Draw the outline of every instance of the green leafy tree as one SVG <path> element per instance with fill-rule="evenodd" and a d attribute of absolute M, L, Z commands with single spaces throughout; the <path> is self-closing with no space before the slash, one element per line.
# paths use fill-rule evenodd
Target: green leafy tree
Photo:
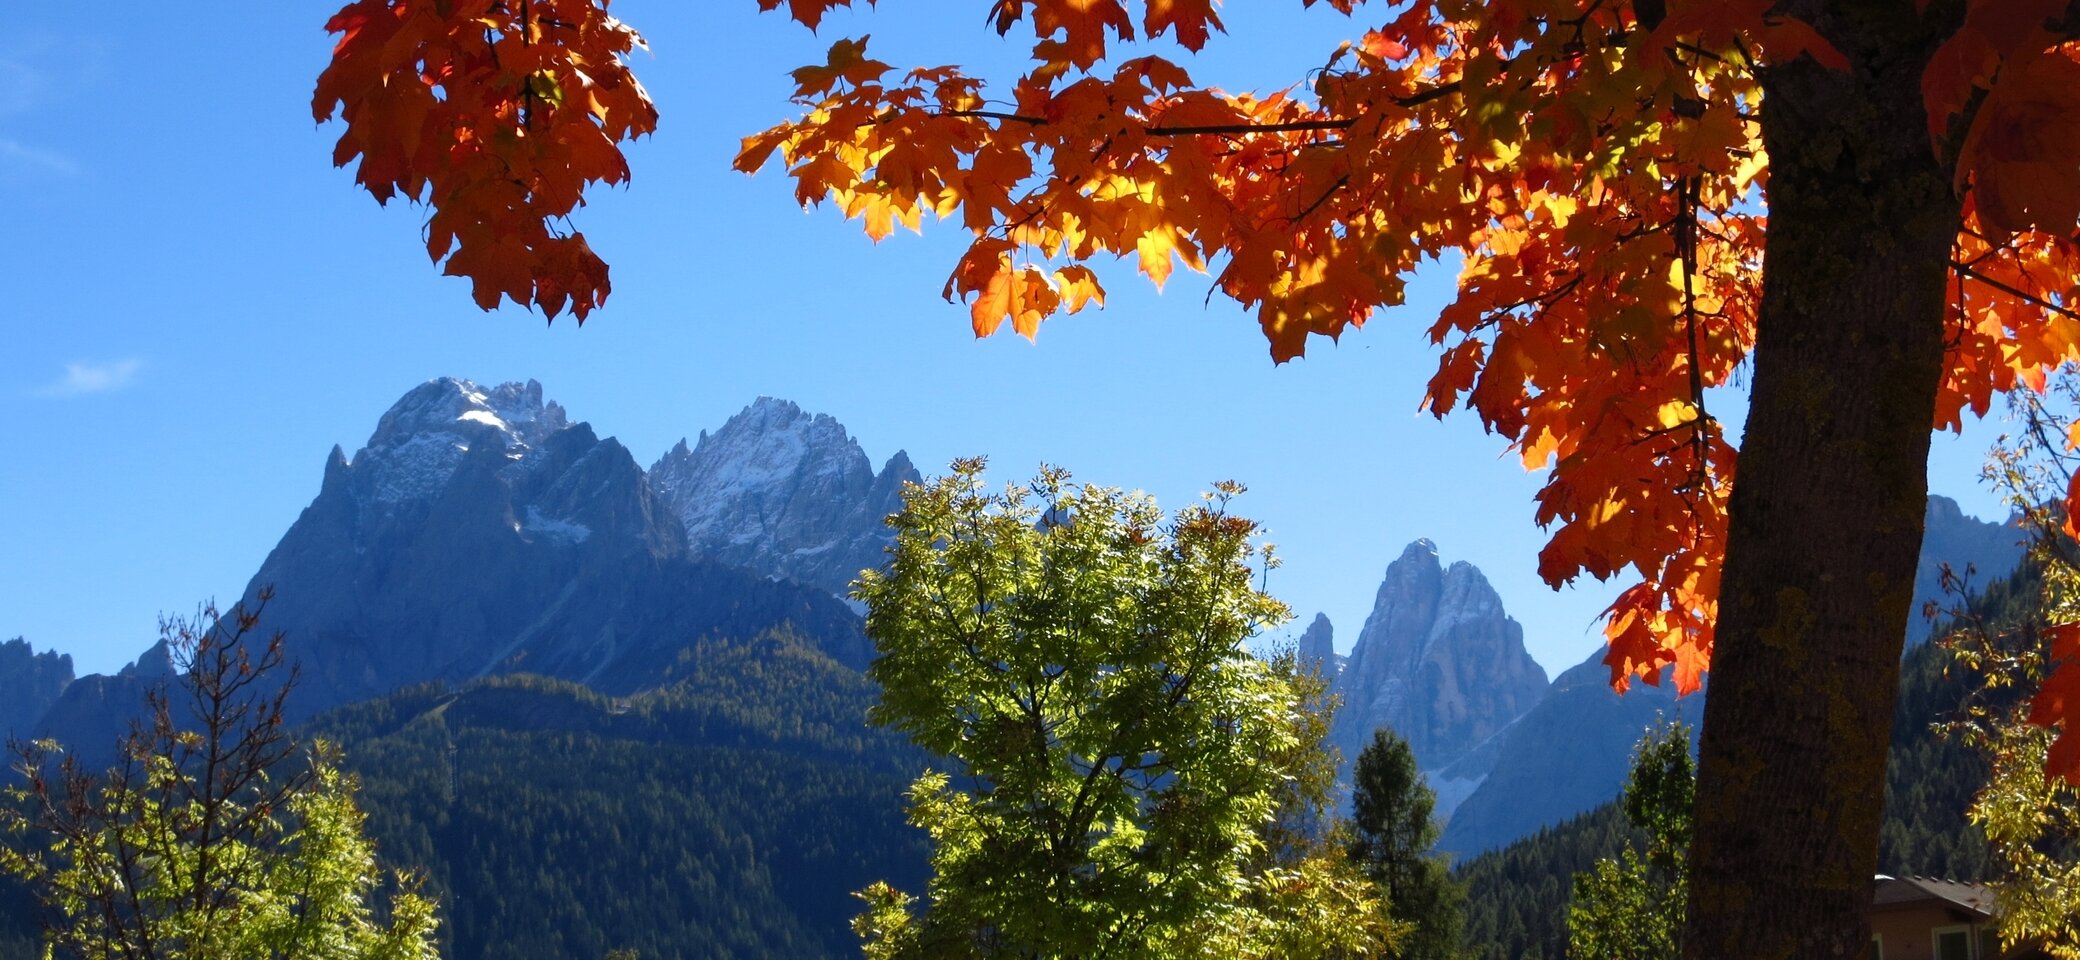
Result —
<path fill-rule="evenodd" d="M 1389 901 L 1391 916 L 1412 926 L 1408 941 L 1400 956 L 1412 960 L 1446 960 L 1460 956 L 1465 918 L 1465 886 L 1452 878 L 1446 860 L 1432 852 L 1440 831 L 1432 815 L 1436 798 L 1421 776 L 1408 742 L 1389 728 L 1379 728 L 1353 766 L 1353 819 L 1349 855 L 1384 892 Z"/>
<path fill-rule="evenodd" d="M 2070 720 L 2058 722 L 2067 706 L 2080 701 L 2071 669 L 2051 673 L 2059 663 L 2080 660 L 2080 551 L 2062 494 L 2076 488 L 2080 452 L 2069 448 L 2068 438 L 2080 431 L 2080 419 L 2055 411 L 2042 395 L 2017 391 L 2009 399 L 2020 429 L 1997 444 L 1984 474 L 2002 493 L 2030 538 L 2028 568 L 2035 570 L 2033 602 L 1967 619 L 1942 641 L 1976 688 L 1956 717 L 1940 729 L 1978 751 L 1991 770 L 1967 815 L 1984 832 L 1994 869 L 2001 939 L 2006 949 L 2027 944 L 2061 960 L 2080 960 L 2080 855 L 2080 788 L 2060 774 L 2075 767 L 2076 738 L 2059 736 Z M 2080 408 L 2080 380 L 2070 368 L 2051 381 L 2050 395 L 2063 399 L 2067 408 Z"/>
<path fill-rule="evenodd" d="M 122 744 L 119 763 L 103 774 L 90 773 L 48 741 L 16 745 L 19 784 L 7 790 L 12 801 L 0 809 L 0 870 L 28 882 L 46 914 L 46 954 L 89 960 L 432 960 L 434 905 L 402 877 L 380 920 L 370 902 L 383 877 L 353 797 L 355 784 L 323 742 L 304 747 L 287 734 L 281 713 L 295 674 L 285 667 L 281 635 L 264 641 L 254 633 L 266 595 L 253 609 L 238 605 L 222 616 L 208 606 L 192 621 L 176 619 L 161 624 L 177 677 L 149 694 L 149 713 Z"/>
<path fill-rule="evenodd" d="M 1574 898 L 1568 912 L 1569 956 L 1578 960 L 1674 960 L 1679 954 L 1688 887 L 1687 857 L 1691 838 L 1696 772 L 1690 750 L 1690 729 L 1680 721 L 1661 724 L 1647 732 L 1638 745 L 1621 804 L 1628 821 L 1646 836 L 1643 846 L 1628 846 L 1617 859 L 1600 858 L 1591 870 L 1575 876 Z"/>
<path fill-rule="evenodd" d="M 888 568 L 863 575 L 855 595 L 868 606 L 867 628 L 882 653 L 870 671 L 885 691 L 873 717 L 947 759 L 944 769 L 920 776 L 910 791 L 910 818 L 933 839 L 927 906 L 883 883 L 862 892 L 869 909 L 855 922 L 870 958 L 1333 957 L 1367 955 L 1390 946 L 1394 929 L 1368 883 L 1337 856 L 1292 841 L 1295 806 L 1307 806 L 1306 752 L 1319 749 L 1322 726 L 1308 708 L 1320 693 L 1244 649 L 1245 640 L 1288 616 L 1285 606 L 1251 586 L 1269 551 L 1254 544 L 1255 523 L 1226 512 L 1233 484 L 1167 520 L 1148 496 L 1068 483 L 1066 473 L 1048 468 L 1029 487 L 986 493 L 980 460 L 962 460 L 946 478 L 908 490 Z"/>

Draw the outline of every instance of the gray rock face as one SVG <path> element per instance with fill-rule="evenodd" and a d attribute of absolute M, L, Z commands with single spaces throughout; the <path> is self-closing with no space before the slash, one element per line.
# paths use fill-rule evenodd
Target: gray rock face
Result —
<path fill-rule="evenodd" d="M 54 738 L 64 745 L 66 755 L 89 769 L 99 769 L 120 760 L 120 747 L 132 731 L 133 724 L 145 717 L 146 696 L 177 673 L 169 647 L 163 639 L 150 646 L 139 658 L 112 675 L 88 674 L 69 684 L 34 725 L 34 736 Z"/>
<path fill-rule="evenodd" d="M 1390 727 L 1409 741 L 1420 768 L 1430 772 L 1448 766 L 1531 708 L 1547 691 L 1545 670 L 1524 650 L 1521 627 L 1505 613 L 1500 598 L 1477 568 L 1462 561 L 1442 568 L 1433 543 L 1417 539 L 1388 568 L 1371 613 L 1332 689 L 1343 699 L 1329 737 L 1349 764 L 1380 726 Z"/>
<path fill-rule="evenodd" d="M 1343 658 L 1335 653 L 1333 641 L 1333 626 L 1325 614 L 1318 613 L 1296 643 L 1296 652 L 1303 665 L 1316 669 L 1324 678 L 1333 679 L 1341 669 Z"/>
<path fill-rule="evenodd" d="M 649 481 L 654 497 L 679 520 L 689 547 L 699 557 L 790 578 L 842 596 L 862 569 L 879 566 L 891 537 L 882 519 L 901 508 L 902 483 L 920 479 L 905 453 L 897 452 L 878 474 L 843 426 L 829 415 L 810 415 L 791 402 L 761 397 L 711 434 L 704 431 L 692 448 L 683 440 L 650 468 Z"/>
<path fill-rule="evenodd" d="M 1704 693 L 1677 700 L 1671 681 L 1655 687 L 1636 682 L 1623 697 L 1611 691 L 1601 649 L 1558 677 L 1544 702 L 1481 748 L 1431 778 L 1434 783 L 1471 784 L 1470 792 L 1452 813 L 1439 847 L 1465 856 L 1497 847 L 1618 796 L 1627 773 L 1634 744 L 1659 713 L 1682 717 L 1696 726 L 1703 715 Z M 1906 642 L 1925 641 L 1932 628 L 1919 607 L 1931 599 L 1948 608 L 1959 601 L 1940 590 L 1940 571 L 1945 564 L 1961 575 L 1969 564 L 1974 570 L 1970 584 L 1974 590 L 2010 573 L 2022 557 L 2018 529 L 1965 516 L 1953 500 L 1931 496 Z"/>
<path fill-rule="evenodd" d="M 249 607 L 265 586 L 275 590 L 260 622 L 263 636 L 281 631 L 302 674 L 294 708 L 299 716 L 426 681 L 463 682 L 492 674 L 526 672 L 577 681 L 611 695 L 667 684 L 696 651 L 786 633 L 856 670 L 873 656 L 857 616 L 830 592 L 689 551 L 684 520 L 621 444 L 571 420 L 534 382 L 488 387 L 444 377 L 415 387 L 383 415 L 367 443 L 350 459 L 336 446 L 326 459 L 320 491 L 271 552 L 242 595 Z M 769 400 L 752 408 L 774 416 L 737 422 L 704 462 L 708 485 L 678 488 L 727 495 L 722 477 L 821 476 L 830 434 L 850 444 L 834 420 L 802 417 L 792 405 Z M 162 642 L 117 675 L 81 678 L 40 712 L 37 733 L 84 745 L 110 743 L 142 709 L 142 693 L 175 669 Z M 901 457 L 882 475 L 851 486 L 796 483 L 799 501 L 857 491 L 851 503 L 885 502 L 889 494 L 876 482 L 916 476 Z M 799 442 L 794 470 L 775 452 Z M 811 429 L 788 432 L 791 422 L 805 419 Z M 787 517 L 810 513 L 798 504 Z"/>
<path fill-rule="evenodd" d="M 1705 704 L 1702 693 L 1678 700 L 1671 678 L 1656 686 L 1635 682 L 1622 697 L 1609 688 L 1610 673 L 1600 649 L 1559 676 L 1544 699 L 1489 744 L 1441 772 L 1441 779 L 1475 785 L 1452 812 L 1438 848 L 1464 857 L 1492 849 L 1601 804 L 1616 796 L 1628 775 L 1633 747 L 1660 714 L 1689 721 L 1695 734 Z"/>
<path fill-rule="evenodd" d="M 414 388 L 384 416 L 366 445 L 350 461 L 336 447 L 326 462 L 321 490 L 256 573 L 245 596 L 275 587 L 262 627 L 285 632 L 303 671 L 301 707 L 315 710 L 429 680 L 463 681 L 488 674 L 523 671 L 580 681 L 610 694 L 657 683 L 684 649 L 706 640 L 748 639 L 761 631 L 786 627 L 810 638 L 842 662 L 862 666 L 871 655 L 856 618 L 832 596 L 690 555 L 681 523 L 622 444 L 568 418 L 534 382 L 487 387 L 446 377 Z"/>
<path fill-rule="evenodd" d="M 1926 511 L 1923 544 L 1917 567 L 1913 602 L 1908 621 L 1907 644 L 1911 646 L 1926 641 L 1938 625 L 1950 617 L 1944 612 L 1958 607 L 1963 599 L 1943 590 L 1941 573 L 1945 565 L 1974 593 L 2011 573 L 2023 558 L 2026 533 L 2013 525 L 1984 521 L 1965 515 L 1953 499 L 1931 495 Z M 1934 603 L 1940 612 L 1933 622 L 1922 613 L 1928 603 Z"/>
<path fill-rule="evenodd" d="M 11 738 L 27 738 L 33 734 L 36 722 L 55 703 L 74 679 L 71 657 L 50 651 L 38 653 L 20 637 L 0 644 L 0 744 Z"/>

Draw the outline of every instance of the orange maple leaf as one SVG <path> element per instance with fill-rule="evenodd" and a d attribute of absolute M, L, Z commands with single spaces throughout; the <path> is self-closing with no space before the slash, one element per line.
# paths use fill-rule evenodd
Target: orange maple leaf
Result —
<path fill-rule="evenodd" d="M 313 95 L 313 116 L 322 123 L 338 115 L 346 124 L 333 153 L 336 165 L 359 161 L 355 179 L 381 203 L 399 195 L 430 205 L 426 250 L 447 274 L 471 279 L 474 301 L 488 311 L 504 299 L 543 310 L 551 319 L 567 307 L 581 323 L 608 296 L 607 269 L 581 237 L 555 228 L 581 203 L 588 185 L 625 183 L 630 171 L 618 144 L 653 131 L 657 113 L 623 58 L 644 44 L 639 34 L 607 13 L 606 0 L 540 0 L 516 6 L 485 0 L 358 0 L 341 9 L 326 26 L 341 37 Z"/>
<path fill-rule="evenodd" d="M 2053 667 L 2030 704 L 2029 721 L 2043 727 L 2062 726 L 2052 744 L 2046 759 L 2046 773 L 2080 784 L 2080 726 L 2075 725 L 2080 719 L 2080 622 L 2053 625 L 2045 630 Z"/>

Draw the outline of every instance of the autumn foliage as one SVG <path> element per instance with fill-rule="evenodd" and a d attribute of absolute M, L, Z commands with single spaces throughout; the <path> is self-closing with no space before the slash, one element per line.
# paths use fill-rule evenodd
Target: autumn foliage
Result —
<path fill-rule="evenodd" d="M 475 302 L 488 311 L 505 297 L 553 317 L 567 305 L 580 322 L 609 294 L 608 268 L 579 232 L 558 230 L 595 183 L 620 184 L 630 175 L 618 143 L 653 131 L 658 115 L 622 58 L 643 42 L 635 31 L 607 14 L 605 0 L 358 0 L 335 13 L 325 28 L 341 36 L 313 97 L 313 115 L 322 123 L 337 114 L 346 122 L 333 157 L 341 167 L 359 158 L 355 179 L 382 204 L 399 195 L 430 206 L 426 237 L 428 255 L 450 275 L 471 278 Z"/>
<path fill-rule="evenodd" d="M 932 215 L 972 234 L 944 289 L 967 304 L 978 336 L 1009 326 L 1030 338 L 1046 318 L 1105 302 L 1096 263 L 1120 258 L 1160 287 L 1182 263 L 1254 313 L 1276 361 L 1301 356 L 1314 334 L 1335 338 L 1401 301 L 1415 271 L 1457 265 L 1457 294 L 1428 327 L 1441 359 L 1420 402 L 1437 416 L 1466 407 L 1535 469 L 1550 467 L 1535 518 L 1552 531 L 1539 570 L 1555 586 L 1582 575 L 1638 577 L 1607 611 L 1608 661 L 1617 686 L 1672 666 L 1679 687 L 1694 689 L 1710 661 L 1736 453 L 1707 401 L 1736 377 L 1755 342 L 1769 194 L 1760 71 L 1806 57 L 1840 70 L 1854 59 L 1771 0 L 1408 0 L 1301 0 L 1370 20 L 1297 87 L 1262 93 L 1227 92 L 1196 80 L 1174 50 L 1197 51 L 1224 30 L 1215 0 L 990 0 L 986 19 L 998 33 L 1031 36 L 1030 69 L 1004 86 L 948 66 L 903 70 L 870 57 L 866 38 L 836 40 L 825 61 L 794 71 L 796 118 L 746 138 L 736 165 L 747 173 L 781 162 L 803 205 L 830 203 L 877 239 Z M 319 91 L 320 117 L 342 102 L 350 125 L 339 158 L 364 157 L 360 178 L 380 199 L 432 185 L 434 256 L 461 240 L 447 271 L 474 277 L 481 304 L 503 292 L 548 306 L 573 285 L 552 237 L 517 241 L 506 229 L 567 213 L 581 183 L 626 176 L 611 142 L 649 129 L 649 108 L 617 59 L 635 39 L 589 0 L 535 3 L 557 14 L 552 28 L 505 4 L 455 2 L 448 17 L 406 0 L 363 0 L 333 21 L 346 38 Z M 1955 428 L 2004 392 L 2080 355 L 2080 247 L 2080 54 L 2063 0 L 1916 1 L 1920 16 L 1964 14 L 1922 74 L 1930 150 L 1953 170 L 1966 215 L 1954 245 L 1945 378 L 1931 427 Z M 812 29 L 845 0 L 784 0 L 785 14 Z M 477 251 L 521 247 L 532 259 L 480 258 Z M 501 82 L 459 86 L 456 78 L 490 72 Z M 487 169 L 526 171 L 524 190 Z M 475 189 L 513 197 L 486 204 Z"/>

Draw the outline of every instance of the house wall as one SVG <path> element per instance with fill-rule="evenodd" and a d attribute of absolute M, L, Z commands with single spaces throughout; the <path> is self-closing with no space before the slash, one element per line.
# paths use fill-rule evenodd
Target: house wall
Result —
<path fill-rule="evenodd" d="M 1883 960 L 1934 960 L 1933 931 L 1937 928 L 1958 926 L 1956 914 L 1940 906 L 1932 904 L 1926 907 L 1895 910 L 1874 913 L 1870 916 L 1873 932 L 1882 938 Z M 1979 935 L 1979 928 L 1974 927 L 1972 933 L 1975 943 Z"/>

